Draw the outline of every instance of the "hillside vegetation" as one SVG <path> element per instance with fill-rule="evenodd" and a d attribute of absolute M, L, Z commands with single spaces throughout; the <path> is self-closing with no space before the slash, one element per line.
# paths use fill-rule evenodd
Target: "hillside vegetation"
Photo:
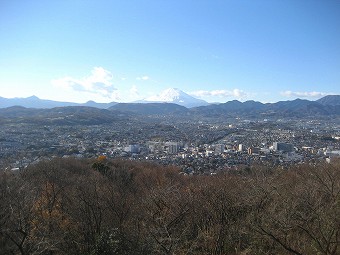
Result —
<path fill-rule="evenodd" d="M 255 168 L 235 174 L 210 176 L 182 176 L 175 167 L 165 167 L 147 163 L 116 160 L 112 161 L 102 158 L 95 160 L 57 159 L 33 165 L 18 173 L 2 172 L 0 178 L 0 254 L 129 254 L 340 254 L 340 166 L 338 162 L 325 165 L 304 165 L 287 170 Z"/>

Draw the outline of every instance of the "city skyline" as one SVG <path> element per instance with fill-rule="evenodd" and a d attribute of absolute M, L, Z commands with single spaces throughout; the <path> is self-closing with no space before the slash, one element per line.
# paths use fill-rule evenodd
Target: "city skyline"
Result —
<path fill-rule="evenodd" d="M 274 102 L 299 98 L 314 100 L 330 94 L 340 94 L 340 33 L 340 3 L 336 1 L 149 1 L 62 1 L 57 2 L 33 1 L 3 1 L 0 5 L 0 33 L 4 36 L 0 42 L 0 96 L 5 98 L 37 96 L 44 99 L 82 103 L 91 100 L 98 102 L 131 102 L 157 95 L 167 88 L 178 88 L 195 97 L 210 102 L 224 102 L 236 99 L 240 101 L 253 100 L 263 102 Z"/>

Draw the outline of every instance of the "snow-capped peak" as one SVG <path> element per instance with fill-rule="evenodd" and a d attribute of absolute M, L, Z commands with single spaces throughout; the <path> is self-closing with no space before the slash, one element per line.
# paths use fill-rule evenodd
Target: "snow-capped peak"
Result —
<path fill-rule="evenodd" d="M 180 90 L 176 88 L 169 88 L 159 93 L 161 94 L 151 96 L 144 100 L 149 101 L 168 102 L 174 102 L 179 100 L 183 100 L 183 98 L 190 97 L 189 95 Z"/>
<path fill-rule="evenodd" d="M 198 99 L 191 96 L 177 88 L 169 88 L 159 93 L 161 94 L 151 96 L 142 101 L 147 102 L 162 102 L 173 103 L 181 105 L 187 107 L 192 107 L 196 106 L 207 105 L 208 103 L 203 100 Z"/>

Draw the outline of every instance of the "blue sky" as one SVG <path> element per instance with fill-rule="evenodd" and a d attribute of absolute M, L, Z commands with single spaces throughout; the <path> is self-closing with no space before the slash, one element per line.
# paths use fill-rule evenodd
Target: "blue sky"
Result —
<path fill-rule="evenodd" d="M 26 97 L 35 95 L 41 98 L 62 101 L 85 102 L 89 100 L 100 102 L 120 101 L 127 102 L 146 98 L 170 87 L 178 88 L 190 94 L 210 102 L 224 102 L 236 99 L 241 101 L 250 100 L 269 102 L 299 98 L 314 100 L 328 94 L 340 94 L 340 0 L 236 0 L 232 1 L 198 0 L 135 0 L 60 0 L 56 1 L 34 0 L 2 0 L 0 4 L 0 97 Z"/>

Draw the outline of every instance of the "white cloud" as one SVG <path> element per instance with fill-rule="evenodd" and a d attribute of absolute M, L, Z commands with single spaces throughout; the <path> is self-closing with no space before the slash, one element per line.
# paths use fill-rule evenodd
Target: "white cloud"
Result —
<path fill-rule="evenodd" d="M 281 92 L 281 95 L 287 97 L 313 97 L 317 98 L 318 97 L 322 97 L 328 95 L 333 94 L 334 93 L 317 92 L 314 91 L 310 92 L 298 92 L 288 91 L 285 91 Z"/>
<path fill-rule="evenodd" d="M 121 101 L 122 100 L 121 93 L 117 90 L 113 92 L 110 98 L 114 100 L 115 101 Z"/>
<path fill-rule="evenodd" d="M 137 77 L 136 80 L 141 80 L 145 81 L 150 79 L 149 76 L 143 76 L 141 77 Z"/>
<path fill-rule="evenodd" d="M 86 92 L 91 94 L 100 95 L 101 97 L 112 98 L 116 98 L 117 96 L 116 89 L 112 82 L 113 76 L 110 71 L 106 70 L 102 67 L 94 67 L 89 76 L 79 79 L 74 78 L 70 77 L 65 77 L 58 79 L 52 80 L 51 83 L 55 86 L 60 88 L 67 89 L 80 92 Z"/>
<path fill-rule="evenodd" d="M 130 92 L 132 96 L 139 96 L 139 93 L 137 87 L 134 85 L 130 88 L 129 92 Z"/>
<path fill-rule="evenodd" d="M 214 97 L 231 97 L 242 98 L 247 96 L 247 93 L 239 89 L 234 89 L 232 90 L 212 90 L 210 91 L 206 90 L 202 90 L 191 92 L 190 94 L 197 97 L 213 96 Z"/>

